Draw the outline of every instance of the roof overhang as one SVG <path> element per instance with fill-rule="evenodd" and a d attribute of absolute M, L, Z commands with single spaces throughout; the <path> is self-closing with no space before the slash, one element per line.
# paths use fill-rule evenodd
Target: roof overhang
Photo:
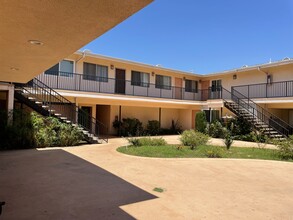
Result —
<path fill-rule="evenodd" d="M 0 81 L 13 82 L 26 82 L 58 62 L 65 57 L 71 54 L 88 43 L 101 35 L 153 1 L 154 0 L 95 0 L 79 1 L 75 0 L 69 1 L 52 0 L 48 1 L 30 0 L 23 1 L 15 0 L 6 0 L 1 4 L 0 11 L 0 46 L 1 50 L 0 55 Z M 42 45 L 38 45 L 30 43 L 30 39 L 40 41 Z"/>

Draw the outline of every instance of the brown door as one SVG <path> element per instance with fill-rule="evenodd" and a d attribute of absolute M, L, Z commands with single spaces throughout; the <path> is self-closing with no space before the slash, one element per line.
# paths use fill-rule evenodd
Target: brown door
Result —
<path fill-rule="evenodd" d="M 182 99 L 182 79 L 180 78 L 175 78 L 175 98 L 178 99 Z"/>
<path fill-rule="evenodd" d="M 202 101 L 206 101 L 208 99 L 209 95 L 209 89 L 210 81 L 208 80 L 206 81 L 202 81 L 201 84 L 201 89 L 202 93 L 201 95 Z"/>
<path fill-rule="evenodd" d="M 120 94 L 125 94 L 125 70 L 121 69 L 116 69 L 115 80 L 116 78 L 115 85 L 115 93 Z"/>

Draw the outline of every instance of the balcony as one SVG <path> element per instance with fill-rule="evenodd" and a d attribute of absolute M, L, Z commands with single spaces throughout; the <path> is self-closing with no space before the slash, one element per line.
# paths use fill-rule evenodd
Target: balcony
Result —
<path fill-rule="evenodd" d="M 267 83 L 257 84 L 252 84 L 248 85 L 236 86 L 232 87 L 232 91 L 235 90 L 240 93 L 249 98 L 272 98 L 289 97 L 293 97 L 293 81 L 282 81 L 280 82 Z"/>
<path fill-rule="evenodd" d="M 133 82 L 129 80 L 118 80 L 113 78 L 109 78 L 95 77 L 87 75 L 72 73 L 59 72 L 55 72 L 51 74 L 42 74 L 37 77 L 38 79 L 50 87 L 54 89 L 88 92 L 122 95 L 133 96 L 137 96 L 155 98 L 174 99 L 178 100 L 199 101 L 205 101 L 210 98 L 214 99 L 216 98 L 220 98 L 220 95 L 218 91 L 213 92 L 209 89 L 204 90 L 200 90 L 189 92 L 185 90 L 185 88 L 171 86 L 169 87 L 158 88 L 156 84 L 149 83 Z"/>

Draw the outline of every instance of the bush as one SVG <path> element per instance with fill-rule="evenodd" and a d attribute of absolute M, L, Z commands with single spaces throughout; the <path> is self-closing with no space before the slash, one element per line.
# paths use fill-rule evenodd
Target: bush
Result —
<path fill-rule="evenodd" d="M 205 133 L 206 133 L 210 136 L 214 138 L 224 138 L 226 135 L 228 131 L 227 128 L 223 127 L 221 123 L 218 121 L 216 121 L 212 123 L 207 126 L 206 129 Z"/>
<path fill-rule="evenodd" d="M 13 122 L 11 125 L 6 123 L 0 123 L 1 130 L 0 135 L 0 142 L 1 149 L 21 149 L 35 147 L 44 147 L 65 146 L 69 146 L 76 145 L 84 138 L 83 133 L 76 128 L 69 124 L 64 123 L 60 122 L 57 118 L 49 117 L 43 117 L 33 112 L 29 113 L 22 110 L 15 110 L 10 114 L 13 114 Z"/>
<path fill-rule="evenodd" d="M 227 149 L 228 150 L 229 150 L 234 140 L 230 133 L 228 134 L 224 137 L 224 143 Z"/>
<path fill-rule="evenodd" d="M 183 132 L 181 137 L 180 140 L 182 144 L 182 145 L 189 146 L 192 150 L 196 148 L 198 146 L 206 144 L 209 138 L 208 136 L 202 133 L 194 131 L 195 130 L 187 130 Z"/>
<path fill-rule="evenodd" d="M 237 117 L 234 119 L 228 120 L 227 127 L 230 128 L 233 123 L 233 129 L 231 135 L 235 136 L 238 135 L 246 135 L 252 132 L 253 131 L 253 127 L 251 123 L 250 123 L 242 117 Z"/>
<path fill-rule="evenodd" d="M 195 124 L 196 126 L 196 130 L 200 132 L 204 133 L 207 126 L 207 124 L 206 115 L 204 111 L 202 111 L 197 113 L 196 114 Z"/>
<path fill-rule="evenodd" d="M 162 146 L 167 145 L 167 142 L 162 138 L 155 138 L 145 137 L 143 138 L 129 138 L 127 139 L 129 143 L 130 144 L 134 146 Z"/>
<path fill-rule="evenodd" d="M 31 115 L 27 112 L 19 110 L 15 110 L 10 112 L 5 111 L 1 111 L 0 114 L 0 119 L 1 117 L 0 124 L 0 149 L 23 149 L 32 147 L 34 145 L 33 136 L 33 128 L 30 116 Z M 13 118 L 13 123 L 9 124 L 7 118 L 8 120 L 8 115 Z"/>
<path fill-rule="evenodd" d="M 293 159 L 293 135 L 289 136 L 286 140 L 280 141 L 277 143 L 278 151 L 280 157 L 285 160 Z"/>
<path fill-rule="evenodd" d="M 34 135 L 35 147 L 47 147 L 66 146 L 70 146 L 77 145 L 84 137 L 83 133 L 77 128 L 72 126 L 72 125 L 60 122 L 57 118 L 51 117 L 43 117 L 33 112 L 31 115 L 34 131 Z"/>
<path fill-rule="evenodd" d="M 152 135 L 158 135 L 160 132 L 160 125 L 159 121 L 155 120 L 149 120 L 147 125 L 147 129 L 146 130 L 147 134 Z"/>
<path fill-rule="evenodd" d="M 248 134 L 244 135 L 238 135 L 234 136 L 234 139 L 239 140 L 253 142 L 262 143 L 266 143 L 270 142 L 269 138 L 267 137 L 269 136 L 267 136 L 262 133 L 254 131 L 253 131 Z"/>
<path fill-rule="evenodd" d="M 128 141 L 130 145 L 135 146 L 141 146 L 140 143 L 139 139 L 137 138 L 127 138 L 127 142 Z"/>
<path fill-rule="evenodd" d="M 121 136 L 139 136 L 143 134 L 143 131 L 142 122 L 135 118 L 125 118 L 121 120 L 123 121 L 122 122 L 120 128 Z"/>
<path fill-rule="evenodd" d="M 212 149 L 211 149 L 206 152 L 206 156 L 209 158 L 222 158 L 222 152 L 220 147 L 216 147 Z"/>

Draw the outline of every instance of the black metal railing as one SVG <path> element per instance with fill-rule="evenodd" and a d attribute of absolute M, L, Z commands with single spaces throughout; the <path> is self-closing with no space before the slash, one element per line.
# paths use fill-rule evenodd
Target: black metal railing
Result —
<path fill-rule="evenodd" d="M 100 93 L 113 94 L 135 96 L 139 96 L 156 98 L 175 99 L 183 100 L 200 101 L 204 101 L 208 99 L 209 91 L 207 90 L 199 90 L 189 91 L 185 88 L 172 86 L 159 86 L 155 84 L 149 83 L 134 82 L 130 80 L 122 80 L 111 78 L 100 77 L 74 73 L 55 72 L 50 74 L 40 74 L 37 78 L 44 83 L 50 87 L 55 89 L 77 91 L 93 92 Z"/>
<path fill-rule="evenodd" d="M 238 106 L 239 109 L 244 109 L 248 112 L 255 118 L 264 123 L 275 129 L 278 132 L 283 135 L 288 136 L 292 134 L 293 134 L 293 127 L 281 119 L 257 104 L 247 97 L 239 92 L 235 90 L 229 91 L 224 88 L 222 88 L 219 95 L 220 95 L 224 102 L 224 103 L 227 102 L 231 101 L 235 102 Z"/>
<path fill-rule="evenodd" d="M 257 84 L 244 85 L 236 86 L 232 87 L 232 90 L 235 90 L 249 98 L 267 98 L 288 97 L 293 97 L 293 81 L 282 81 L 280 82 L 265 83 Z"/>
<path fill-rule="evenodd" d="M 100 137 L 100 133 L 101 127 L 105 132 L 106 137 L 102 139 L 108 143 L 107 133 L 108 134 L 108 127 L 90 115 L 84 110 L 80 109 L 73 103 L 48 86 L 38 79 L 34 78 L 34 79 L 30 81 L 26 84 L 19 84 L 15 87 L 21 87 L 22 92 L 29 97 L 35 98 L 34 101 L 39 102 L 48 113 L 53 116 L 58 116 L 58 114 L 61 114 L 59 118 L 66 120 L 64 121 L 69 121 L 73 124 L 77 124 L 85 130 L 97 137 Z"/>

